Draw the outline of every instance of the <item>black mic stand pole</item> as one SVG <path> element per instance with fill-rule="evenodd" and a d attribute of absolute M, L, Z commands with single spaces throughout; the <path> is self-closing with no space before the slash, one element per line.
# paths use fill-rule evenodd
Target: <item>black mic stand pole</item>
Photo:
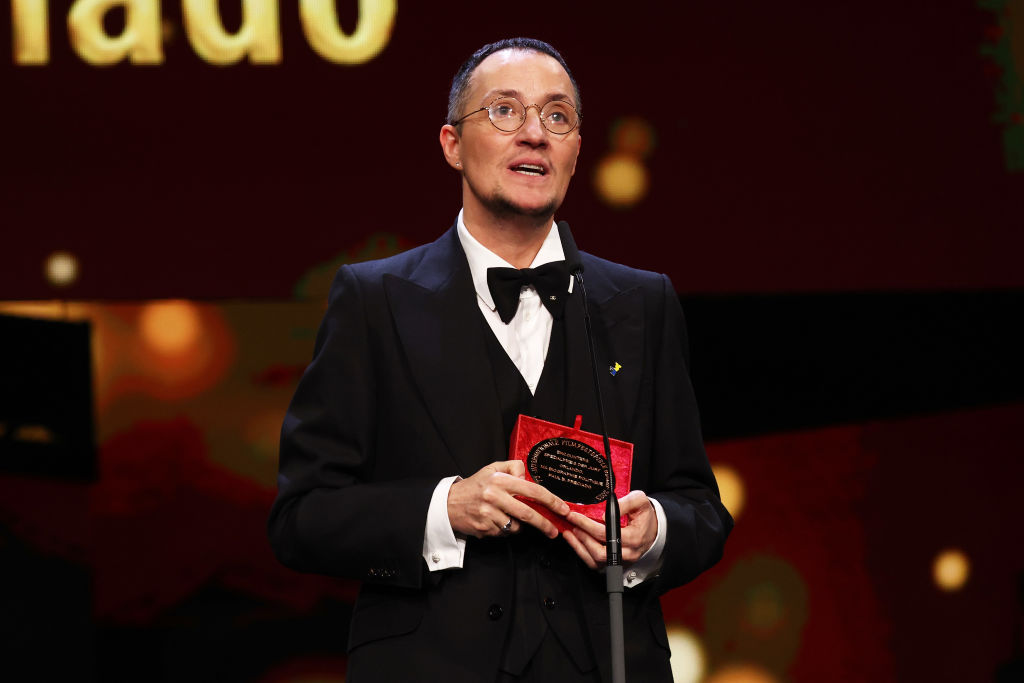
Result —
<path fill-rule="evenodd" d="M 607 560 L 606 571 L 606 585 L 609 601 L 612 671 L 612 683 L 625 683 L 623 615 L 622 609 L 623 587 L 623 569 L 621 561 L 620 512 L 615 490 L 615 474 L 612 464 L 610 443 L 607 431 L 591 322 L 582 272 L 582 266 L 580 263 L 574 270 L 573 274 L 581 291 L 587 335 L 597 401 L 600 426 L 608 469 L 610 490 L 606 503 L 605 520 Z M 568 233 L 568 225 L 564 232 Z"/>

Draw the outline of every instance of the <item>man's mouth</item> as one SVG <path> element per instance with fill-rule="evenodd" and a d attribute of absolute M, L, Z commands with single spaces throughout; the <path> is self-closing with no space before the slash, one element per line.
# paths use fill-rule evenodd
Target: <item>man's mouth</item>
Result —
<path fill-rule="evenodd" d="M 546 170 L 541 165 L 527 164 L 519 164 L 511 167 L 512 171 L 526 175 L 537 176 L 542 176 L 546 174 Z"/>

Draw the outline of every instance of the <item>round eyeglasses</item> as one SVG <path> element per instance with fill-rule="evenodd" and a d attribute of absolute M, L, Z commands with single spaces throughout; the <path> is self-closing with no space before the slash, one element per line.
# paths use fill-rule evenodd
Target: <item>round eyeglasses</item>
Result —
<path fill-rule="evenodd" d="M 487 111 L 491 123 L 498 129 L 505 132 L 513 132 L 522 127 L 525 122 L 528 109 L 532 107 L 538 110 L 541 123 L 548 131 L 557 135 L 565 135 L 575 129 L 581 121 L 581 116 L 573 105 L 563 100 L 553 100 L 541 107 L 535 104 L 525 105 L 515 97 L 501 95 L 486 106 L 465 115 L 451 124 L 457 125 L 469 117 L 482 111 Z"/>

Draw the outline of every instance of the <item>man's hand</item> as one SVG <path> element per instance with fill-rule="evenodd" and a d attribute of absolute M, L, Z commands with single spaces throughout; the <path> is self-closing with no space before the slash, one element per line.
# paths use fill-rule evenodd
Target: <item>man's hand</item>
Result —
<path fill-rule="evenodd" d="M 532 508 L 513 496 L 518 495 L 528 497 L 546 507 L 556 515 L 565 516 L 569 511 L 568 505 L 544 487 L 525 479 L 525 467 L 522 461 L 512 460 L 496 462 L 486 466 L 470 477 L 453 483 L 449 491 L 447 506 L 449 520 L 454 531 L 480 538 L 518 532 L 522 523 L 531 524 L 551 539 L 557 537 L 558 531 L 555 526 Z M 505 525 L 510 522 L 511 526 L 506 530 Z"/>
<path fill-rule="evenodd" d="M 629 524 L 621 530 L 622 558 L 624 564 L 631 564 L 637 561 L 653 544 L 657 536 L 658 528 L 657 515 L 649 499 L 643 491 L 634 490 L 619 500 L 620 514 L 630 516 Z M 595 569 L 605 566 L 607 562 L 605 527 L 603 522 L 596 521 L 577 512 L 572 512 L 566 519 L 576 527 L 563 533 L 564 538 L 588 567 Z"/>

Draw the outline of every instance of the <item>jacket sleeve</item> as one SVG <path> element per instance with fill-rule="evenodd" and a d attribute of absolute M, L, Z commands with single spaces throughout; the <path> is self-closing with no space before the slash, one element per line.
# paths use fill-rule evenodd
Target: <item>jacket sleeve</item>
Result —
<path fill-rule="evenodd" d="M 717 485 L 703 447 L 698 410 L 688 371 L 687 333 L 682 310 L 677 296 L 668 277 L 662 275 L 663 299 L 660 336 L 654 355 L 656 366 L 654 370 L 654 425 L 650 496 L 661 502 L 667 518 L 667 535 L 657 587 L 659 594 L 688 582 L 721 559 L 725 541 L 733 526 L 733 520 L 721 502 Z"/>
<path fill-rule="evenodd" d="M 277 496 L 268 519 L 269 540 L 279 561 L 293 569 L 395 586 L 418 588 L 423 580 L 422 546 L 427 509 L 437 480 L 428 478 L 392 478 L 378 473 L 376 444 L 382 417 L 378 408 L 373 336 L 367 313 L 366 285 L 349 266 L 341 267 L 331 289 L 328 308 L 318 332 L 313 359 L 302 376 L 282 426 Z"/>

